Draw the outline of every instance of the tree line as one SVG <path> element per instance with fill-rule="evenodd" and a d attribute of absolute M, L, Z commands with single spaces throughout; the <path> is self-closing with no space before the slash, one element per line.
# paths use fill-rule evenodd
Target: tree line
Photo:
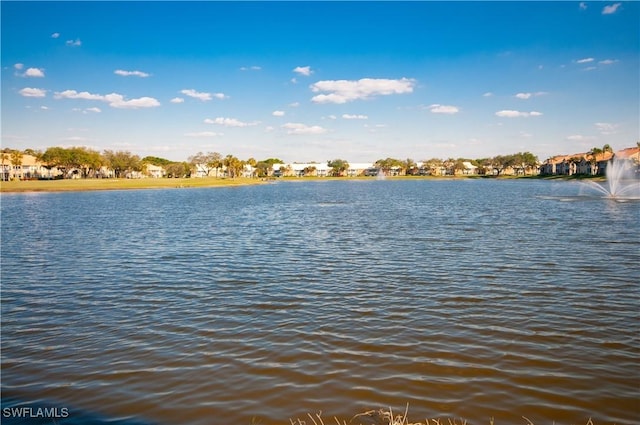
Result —
<path fill-rule="evenodd" d="M 31 149 L 20 151 L 6 148 L 1 151 L 3 170 L 6 163 L 16 167 L 22 164 L 23 155 L 32 155 L 47 169 L 56 168 L 60 170 L 64 178 L 76 177 L 87 178 L 107 177 L 102 173 L 104 169 L 112 170 L 114 178 L 123 178 L 134 172 L 142 172 L 147 164 L 162 167 L 168 178 L 189 177 L 196 172 L 210 176 L 235 178 L 243 175 L 246 165 L 251 166 L 253 177 L 268 177 L 275 171 L 281 173 L 290 172 L 282 160 L 275 158 L 267 158 L 259 161 L 254 158 L 242 160 L 231 154 L 226 155 L 216 152 L 199 152 L 189 157 L 187 161 L 178 162 L 155 156 L 140 157 L 128 151 L 105 150 L 101 152 L 84 147 L 49 147 L 44 152 Z M 403 160 L 389 157 L 377 160 L 372 166 L 376 169 L 381 170 L 386 174 L 412 175 L 425 174 L 456 174 L 465 170 L 465 163 L 469 163 L 475 167 L 478 174 L 491 174 L 500 175 L 506 168 L 512 168 L 517 173 L 525 174 L 538 166 L 538 157 L 529 152 L 520 152 L 514 154 L 475 159 L 463 158 L 432 158 L 421 161 L 421 165 L 409 157 Z M 350 167 L 349 162 L 340 158 L 326 161 L 332 176 L 345 176 Z M 317 168 L 310 164 L 303 170 L 304 175 L 313 175 Z"/>

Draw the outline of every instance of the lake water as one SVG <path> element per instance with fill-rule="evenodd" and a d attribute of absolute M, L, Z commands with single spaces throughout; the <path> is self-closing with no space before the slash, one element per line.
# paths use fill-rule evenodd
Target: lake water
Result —
<path fill-rule="evenodd" d="M 475 424 L 523 424 L 573 424 L 634 424 L 640 420 L 640 203 L 572 197 L 580 191 L 576 183 L 516 180 L 481 180 L 452 181 L 415 180 L 290 182 L 231 188 L 13 194 L 1 196 L 2 364 L 2 404 L 66 407 L 70 415 L 54 423 L 89 423 L 84 414 L 107 421 L 154 424 L 283 424 L 321 410 L 326 424 L 377 408 L 409 409 L 410 421 L 436 417 L 465 418 Z"/>

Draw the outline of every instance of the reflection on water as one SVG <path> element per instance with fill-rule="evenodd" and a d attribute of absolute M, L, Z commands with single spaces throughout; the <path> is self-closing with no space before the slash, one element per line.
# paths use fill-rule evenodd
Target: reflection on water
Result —
<path fill-rule="evenodd" d="M 638 419 L 639 344 L 639 204 L 590 201 L 564 203 L 545 198 L 566 192 L 570 184 L 529 181 L 373 181 L 282 184 L 240 188 L 2 195 L 2 395 L 16 400 L 39 401 L 112 418 L 158 424 L 280 423 L 318 411 L 348 419 L 360 411 L 389 406 L 401 411 L 409 402 L 411 419 L 441 416 L 465 417 L 476 423 L 521 423 L 523 414 L 535 423 L 585 423 L 590 416 L 597 423 L 632 423 Z"/>

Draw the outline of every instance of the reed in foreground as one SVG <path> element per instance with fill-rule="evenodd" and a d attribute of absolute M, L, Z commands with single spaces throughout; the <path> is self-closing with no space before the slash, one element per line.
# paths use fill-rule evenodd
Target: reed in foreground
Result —
<path fill-rule="evenodd" d="M 383 409 L 369 411 L 357 414 L 348 421 L 342 420 L 342 422 L 335 416 L 334 421 L 339 425 L 471 425 L 467 420 L 461 419 L 450 419 L 452 418 L 442 419 L 438 418 L 434 419 L 427 419 L 423 422 L 410 422 L 408 418 L 408 404 L 404 414 L 394 415 L 390 407 L 388 411 Z M 291 425 L 325 425 L 320 412 L 313 415 L 307 413 L 310 423 L 305 419 L 290 419 Z M 536 425 L 530 420 L 523 416 L 523 425 Z M 590 418 L 585 425 L 595 425 Z M 492 417 L 489 421 L 489 425 L 496 425 Z"/>

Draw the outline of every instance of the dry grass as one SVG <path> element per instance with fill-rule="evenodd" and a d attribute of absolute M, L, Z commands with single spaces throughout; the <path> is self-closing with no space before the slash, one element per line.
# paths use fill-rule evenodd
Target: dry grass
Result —
<path fill-rule="evenodd" d="M 464 419 L 426 419 L 422 422 L 410 422 L 408 418 L 408 404 L 403 414 L 395 415 L 390 407 L 388 411 L 383 409 L 367 411 L 356 415 L 348 421 L 342 420 L 342 422 L 336 417 L 333 418 L 337 425 L 472 425 Z M 310 422 L 304 419 L 290 419 L 291 425 L 326 425 L 321 417 L 322 411 L 314 415 L 307 414 Z M 524 416 L 522 416 L 524 425 L 535 425 L 533 422 Z M 489 425 L 496 425 L 492 417 L 489 421 Z M 585 425 L 594 425 L 590 418 Z"/>

